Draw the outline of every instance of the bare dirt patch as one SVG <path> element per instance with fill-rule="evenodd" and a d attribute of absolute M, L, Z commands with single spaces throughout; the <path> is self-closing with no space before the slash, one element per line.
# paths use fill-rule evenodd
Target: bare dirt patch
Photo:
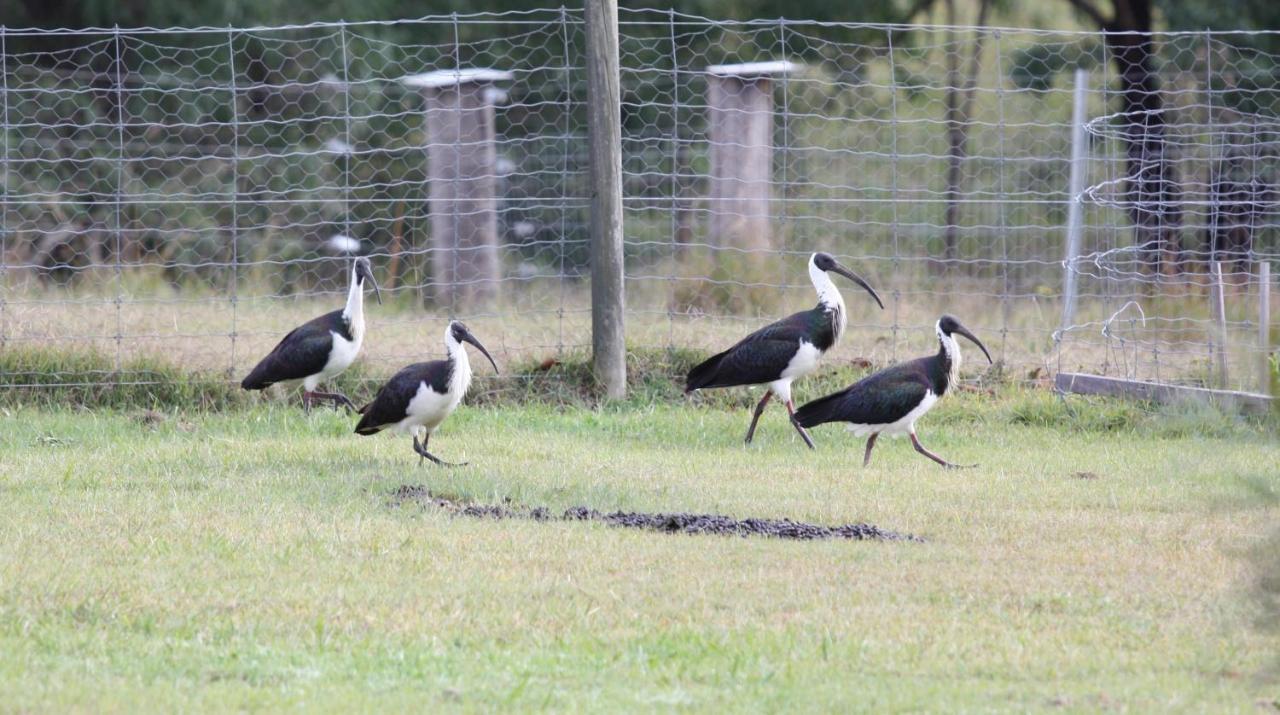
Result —
<path fill-rule="evenodd" d="M 598 521 L 614 527 L 631 528 L 658 532 L 749 537 L 755 536 L 799 540 L 837 539 L 923 542 L 922 538 L 914 535 L 886 530 L 871 524 L 863 523 L 828 526 L 783 519 L 752 518 L 738 519 L 724 515 L 679 513 L 603 512 L 584 506 L 572 507 L 557 515 L 544 507 L 522 507 L 511 505 L 482 505 L 466 503 L 431 493 L 425 485 L 402 485 L 391 493 L 388 505 L 399 506 L 411 503 L 427 508 L 441 509 L 457 516 L 494 519 L 518 518 L 539 521 Z"/>

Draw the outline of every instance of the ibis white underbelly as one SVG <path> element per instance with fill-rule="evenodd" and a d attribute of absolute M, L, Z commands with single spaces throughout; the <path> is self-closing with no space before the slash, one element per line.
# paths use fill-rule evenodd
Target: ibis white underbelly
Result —
<path fill-rule="evenodd" d="M 409 432 L 420 427 L 430 434 L 457 408 L 469 388 L 471 373 L 469 364 L 464 354 L 455 358 L 446 393 L 438 393 L 427 382 L 420 382 L 417 390 L 406 409 L 406 417 L 394 425 L 393 429 L 402 432 Z"/>
<path fill-rule="evenodd" d="M 891 423 L 883 424 L 850 424 L 847 428 L 857 436 L 868 435 L 874 433 L 890 437 L 898 437 L 910 434 L 914 428 L 914 423 L 937 403 L 939 397 L 930 390 L 926 392 L 924 399 L 914 408 L 903 417 Z"/>
<path fill-rule="evenodd" d="M 814 372 L 817 368 L 823 352 L 809 342 L 801 341 L 798 349 L 780 375 L 784 379 L 795 379 Z"/>
<path fill-rule="evenodd" d="M 336 332 L 331 331 L 332 345 L 328 360 L 320 372 L 304 379 L 304 388 L 308 391 L 314 391 L 319 384 L 332 378 L 343 372 L 353 364 L 360 351 L 361 343 L 359 336 L 354 340 L 348 340 Z"/>
<path fill-rule="evenodd" d="M 425 382 L 420 382 L 415 394 L 411 399 L 406 409 L 406 416 L 391 428 L 397 431 L 409 432 L 419 427 L 424 427 L 428 433 L 432 432 L 454 411 L 461 400 L 461 393 L 438 393 Z"/>
<path fill-rule="evenodd" d="M 820 350 L 810 343 L 801 340 L 798 349 L 780 375 L 779 379 L 770 383 L 770 390 L 781 400 L 788 403 L 791 399 L 790 384 L 797 378 L 802 377 L 815 371 L 823 354 Z"/>

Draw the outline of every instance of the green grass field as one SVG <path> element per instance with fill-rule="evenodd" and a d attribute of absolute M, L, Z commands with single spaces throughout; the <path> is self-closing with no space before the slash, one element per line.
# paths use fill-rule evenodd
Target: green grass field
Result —
<path fill-rule="evenodd" d="M 309 416 L 280 403 L 205 415 L 7 407 L 0 432 L 0 711 L 489 709 L 579 711 L 695 709 L 746 711 L 1271 711 L 1280 699 L 1280 633 L 1268 629 L 1263 579 L 1268 541 L 1280 520 L 1280 442 L 1268 428 L 1198 411 L 1150 415 L 1127 406 L 1020 393 L 994 399 L 960 392 L 920 424 L 923 441 L 946 457 L 983 464 L 970 471 L 944 472 L 897 440 L 881 443 L 871 469 L 860 468 L 861 444 L 833 426 L 815 430 L 818 452 L 805 451 L 778 411 L 768 413 L 754 447 L 740 444 L 748 413 L 682 404 L 607 407 L 463 406 L 431 443 L 436 455 L 473 462 L 455 471 L 419 465 L 406 438 L 350 436 L 352 419 L 326 410 Z M 836 524 L 863 521 L 924 536 L 926 543 L 820 542 L 659 534 L 586 523 L 470 519 L 390 498 L 404 484 L 425 484 L 438 494 L 486 504 L 709 512 Z"/>

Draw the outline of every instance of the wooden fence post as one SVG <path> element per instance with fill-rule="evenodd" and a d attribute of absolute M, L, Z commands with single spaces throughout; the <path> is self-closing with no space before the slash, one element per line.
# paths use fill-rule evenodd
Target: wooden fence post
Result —
<path fill-rule="evenodd" d="M 772 204 L 774 109 L 773 78 L 790 72 L 796 67 L 789 61 L 768 61 L 707 66 L 708 137 L 710 148 L 710 181 L 708 203 L 710 210 L 709 239 L 716 247 L 731 247 L 749 251 L 766 251 L 774 248 L 772 234 Z"/>
<path fill-rule="evenodd" d="M 621 149 L 621 113 L 618 19 L 617 0 L 585 0 L 588 141 L 589 149 L 592 330 L 593 370 L 609 398 L 623 398 L 626 392 L 625 302 Z"/>
<path fill-rule="evenodd" d="M 491 84 L 512 79 L 511 72 L 488 69 L 438 70 L 404 78 L 405 85 L 421 90 L 426 100 L 426 133 L 428 146 L 429 202 L 431 224 L 433 296 L 437 305 L 448 306 L 452 314 L 460 305 L 474 304 L 495 297 L 501 276 L 497 223 L 495 126 Z"/>

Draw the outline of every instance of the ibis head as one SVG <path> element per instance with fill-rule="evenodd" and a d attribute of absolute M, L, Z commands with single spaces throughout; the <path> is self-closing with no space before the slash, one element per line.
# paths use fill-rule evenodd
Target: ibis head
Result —
<path fill-rule="evenodd" d="M 994 363 L 988 351 L 980 340 L 971 332 L 966 328 L 953 316 L 946 314 L 939 319 L 937 326 L 938 332 L 943 335 L 950 336 L 953 334 L 958 334 L 964 336 L 978 346 L 987 358 L 990 363 Z"/>
<path fill-rule="evenodd" d="M 354 259 L 354 276 L 356 281 L 360 283 L 362 288 L 365 281 L 372 285 L 377 299 L 380 305 L 382 303 L 379 286 L 377 284 L 372 272 L 371 263 L 368 258 L 361 256 Z"/>
<path fill-rule="evenodd" d="M 475 338 L 464 324 L 460 321 L 455 320 L 450 323 L 449 328 L 449 333 L 453 340 L 459 343 L 467 342 L 474 346 L 488 359 L 495 369 L 495 373 L 498 373 L 498 369 L 494 360 L 483 345 Z"/>
<path fill-rule="evenodd" d="M 856 283 L 868 292 L 883 310 L 884 304 L 875 290 L 862 278 L 846 267 L 841 264 L 830 254 L 823 252 L 815 252 L 810 260 L 817 269 L 827 272 L 833 272 L 843 276 Z"/>

